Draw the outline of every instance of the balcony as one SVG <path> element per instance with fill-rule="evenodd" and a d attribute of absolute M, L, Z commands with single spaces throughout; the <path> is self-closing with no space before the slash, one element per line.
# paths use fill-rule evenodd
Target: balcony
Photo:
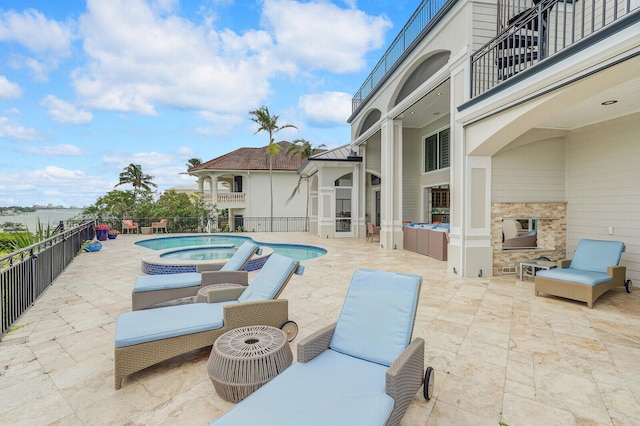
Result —
<path fill-rule="evenodd" d="M 549 59 L 555 56 L 559 58 L 561 53 L 567 55 L 586 47 L 589 41 L 595 42 L 631 24 L 640 11 L 638 3 L 627 0 L 534 0 L 531 7 L 518 11 L 507 20 L 503 31 L 471 56 L 471 98 L 476 97 L 544 62 L 550 65 Z"/>
<path fill-rule="evenodd" d="M 423 0 L 395 39 L 352 99 L 352 112 L 354 113 L 364 101 L 391 73 L 402 60 L 411 47 L 422 39 L 457 0 Z"/>
<path fill-rule="evenodd" d="M 245 192 L 226 192 L 224 193 L 218 193 L 216 203 L 219 208 L 237 208 L 245 206 Z"/>

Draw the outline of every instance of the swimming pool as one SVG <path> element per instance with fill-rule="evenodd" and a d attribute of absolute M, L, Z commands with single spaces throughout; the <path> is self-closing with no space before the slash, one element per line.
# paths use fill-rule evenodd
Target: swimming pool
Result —
<path fill-rule="evenodd" d="M 164 250 L 176 248 L 184 248 L 186 249 L 172 251 L 168 253 L 163 253 L 162 257 L 185 260 L 211 260 L 224 259 L 233 256 L 233 250 L 221 250 L 220 247 L 205 247 L 199 248 L 194 246 L 234 245 L 239 247 L 244 241 L 249 241 L 261 246 L 265 246 L 271 248 L 275 252 L 292 258 L 299 261 L 311 259 L 324 255 L 328 252 L 320 247 L 304 245 L 267 243 L 256 241 L 249 237 L 220 235 L 199 235 L 197 236 L 183 236 L 156 238 L 136 242 L 136 244 L 154 250 Z M 206 256 L 211 256 L 211 259 L 207 259 Z M 175 257 L 166 256 L 170 254 Z"/>

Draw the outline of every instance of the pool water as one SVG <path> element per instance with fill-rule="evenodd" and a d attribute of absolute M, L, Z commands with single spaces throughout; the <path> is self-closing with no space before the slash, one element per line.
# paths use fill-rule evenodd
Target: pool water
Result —
<path fill-rule="evenodd" d="M 212 260 L 225 259 L 231 257 L 236 249 L 213 247 L 192 248 L 195 246 L 227 245 L 232 244 L 239 247 L 244 241 L 250 241 L 260 246 L 264 246 L 272 248 L 274 252 L 300 261 L 315 258 L 324 255 L 327 251 L 320 247 L 304 245 L 267 243 L 255 241 L 251 238 L 247 237 L 219 235 L 203 235 L 201 236 L 187 236 L 169 237 L 150 239 L 137 242 L 138 245 L 155 250 L 164 250 L 174 248 L 193 247 L 188 249 L 176 250 L 162 255 L 163 258 L 186 260 Z"/>
<path fill-rule="evenodd" d="M 163 253 L 160 257 L 165 259 L 182 260 L 204 260 L 208 261 L 213 260 L 223 260 L 232 257 L 236 250 L 235 248 L 226 248 L 204 247 L 202 248 L 194 248 L 184 249 Z"/>

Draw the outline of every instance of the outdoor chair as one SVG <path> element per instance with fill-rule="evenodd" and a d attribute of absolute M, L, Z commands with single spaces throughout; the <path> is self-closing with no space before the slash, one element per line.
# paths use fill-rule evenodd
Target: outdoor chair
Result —
<path fill-rule="evenodd" d="M 133 231 L 137 233 L 139 232 L 139 224 L 130 220 L 122 220 L 122 231 L 124 235 L 125 231 L 127 232 L 125 233 L 131 233 L 129 232 Z"/>
<path fill-rule="evenodd" d="M 164 233 L 167 233 L 167 219 L 162 219 L 158 222 L 152 222 L 152 232 L 157 233 L 162 229 Z"/>
<path fill-rule="evenodd" d="M 132 292 L 132 311 L 148 308 L 157 304 L 183 298 L 195 296 L 202 287 L 222 281 L 248 285 L 246 273 L 234 274 L 242 270 L 254 255 L 260 253 L 260 247 L 246 240 L 224 264 L 219 263 L 198 265 L 195 272 L 190 272 L 171 274 L 145 275 L 137 277 Z"/>
<path fill-rule="evenodd" d="M 603 294 L 610 289 L 617 286 L 625 286 L 627 292 L 631 293 L 632 285 L 631 280 L 625 280 L 626 274 L 626 267 L 618 265 L 622 254 L 625 249 L 624 243 L 620 241 L 581 239 L 578 243 L 572 260 L 563 259 L 558 261 L 557 268 L 537 272 L 535 276 L 535 293 L 537 297 L 542 293 L 578 301 L 586 302 L 588 307 L 592 308 L 595 301 Z"/>
<path fill-rule="evenodd" d="M 252 325 L 266 325 L 283 328 L 288 327 L 287 335 L 292 340 L 297 332 L 297 325 L 288 319 L 288 300 L 277 300 L 294 273 L 302 274 L 305 268 L 296 260 L 277 254 L 272 254 L 253 280 L 247 287 L 237 288 L 220 288 L 211 290 L 208 295 L 208 303 L 197 303 L 171 306 L 124 313 L 117 317 L 115 332 L 115 363 L 114 376 L 116 390 L 121 388 L 123 378 L 158 363 L 184 353 L 212 345 L 218 337 L 228 331 L 241 327 Z M 291 333 L 292 324 L 295 332 Z"/>
<path fill-rule="evenodd" d="M 377 226 L 372 223 L 368 223 L 367 226 L 367 240 L 371 239 L 371 242 L 375 241 L 374 240 L 374 238 L 377 234 L 378 241 L 380 241 L 380 231 L 381 227 Z"/>
<path fill-rule="evenodd" d="M 305 425 L 398 425 L 419 389 L 424 385 L 423 396 L 429 400 L 433 386 L 433 368 L 424 371 L 424 339 L 418 338 L 411 341 L 422 280 L 421 276 L 363 269 L 359 269 L 354 274 L 337 323 L 320 330 L 299 342 L 296 362 L 210 424 L 214 426 L 259 424 L 284 426 Z"/>

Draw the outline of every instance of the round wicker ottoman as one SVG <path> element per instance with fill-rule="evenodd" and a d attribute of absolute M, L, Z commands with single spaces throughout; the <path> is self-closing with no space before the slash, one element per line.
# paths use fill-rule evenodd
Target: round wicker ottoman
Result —
<path fill-rule="evenodd" d="M 224 399 L 231 402 L 239 402 L 287 368 L 292 364 L 293 356 L 285 333 L 278 328 L 262 325 L 237 328 L 222 335 L 214 342 L 207 366 L 209 376 L 218 394 Z"/>
<path fill-rule="evenodd" d="M 222 283 L 218 284 L 214 284 L 202 287 L 198 291 L 194 303 L 206 303 L 208 300 L 208 294 L 209 290 L 216 288 L 242 287 L 244 287 L 240 284 L 230 283 Z"/>

